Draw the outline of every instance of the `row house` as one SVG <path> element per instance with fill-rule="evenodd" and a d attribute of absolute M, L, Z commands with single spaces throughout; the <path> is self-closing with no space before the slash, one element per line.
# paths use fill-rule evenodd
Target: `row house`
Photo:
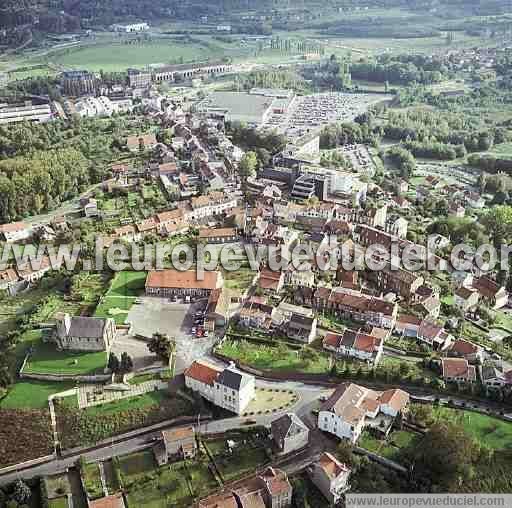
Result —
<path fill-rule="evenodd" d="M 251 329 L 257 329 L 267 331 L 272 327 L 272 317 L 273 307 L 257 300 L 251 299 L 245 303 L 239 313 L 239 318 L 238 322 L 240 326 Z"/>
<path fill-rule="evenodd" d="M 200 241 L 204 241 L 208 244 L 215 243 L 233 243 L 237 241 L 238 237 L 236 229 L 232 228 L 200 228 L 198 237 Z"/>
<path fill-rule="evenodd" d="M 232 489 L 227 489 L 221 493 L 215 494 L 198 502 L 197 508 L 290 508 L 292 504 L 292 497 L 293 489 L 285 472 L 279 469 L 272 467 L 268 467 L 259 475 L 239 481 Z"/>
<path fill-rule="evenodd" d="M 149 271 L 145 286 L 145 291 L 148 296 L 157 296 L 166 297 L 175 296 L 180 297 L 184 296 L 209 297 L 212 291 L 223 287 L 223 278 L 221 272 L 215 271 L 206 271 L 201 279 L 195 270 L 182 271 L 171 269 L 163 270 Z"/>
<path fill-rule="evenodd" d="M 443 326 L 429 318 L 422 319 L 422 321 L 418 329 L 417 339 L 427 344 L 427 345 L 435 350 L 444 350 L 452 343 L 453 337 L 447 333 Z"/>
<path fill-rule="evenodd" d="M 480 369 L 480 376 L 483 384 L 486 388 L 491 389 L 499 389 L 512 386 L 512 370 L 504 371 L 491 364 L 485 364 Z"/>
<path fill-rule="evenodd" d="M 378 364 L 383 353 L 384 340 L 380 337 L 376 337 L 370 334 L 346 329 L 342 335 L 333 333 L 329 333 L 324 337 L 323 344 L 323 348 L 328 351 L 335 353 L 337 356 L 353 358 L 363 361 L 375 366 Z"/>
<path fill-rule="evenodd" d="M 398 309 L 398 305 L 379 298 L 370 296 L 353 294 L 336 291 L 332 291 L 326 303 L 325 308 L 330 311 L 349 319 L 359 322 L 364 322 L 374 326 L 392 329 L 395 323 Z M 324 309 L 324 303 L 323 299 L 319 302 Z"/>
<path fill-rule="evenodd" d="M 233 197 L 229 197 L 222 192 L 218 191 L 213 191 L 208 194 L 199 196 L 191 199 L 191 210 L 186 214 L 186 218 L 190 220 L 196 220 L 220 215 L 226 213 L 237 206 L 237 200 Z"/>
<path fill-rule="evenodd" d="M 370 277 L 374 282 L 379 290 L 383 292 L 392 292 L 408 301 L 412 300 L 416 292 L 422 285 L 424 281 L 423 277 L 413 272 L 408 271 L 402 268 L 394 269 L 390 265 L 382 270 L 370 272 Z"/>
<path fill-rule="evenodd" d="M 462 339 L 456 339 L 446 350 L 446 355 L 450 357 L 455 357 L 467 359 L 466 360 L 471 363 L 478 363 L 483 361 L 483 356 L 484 351 L 482 347 L 469 341 Z"/>

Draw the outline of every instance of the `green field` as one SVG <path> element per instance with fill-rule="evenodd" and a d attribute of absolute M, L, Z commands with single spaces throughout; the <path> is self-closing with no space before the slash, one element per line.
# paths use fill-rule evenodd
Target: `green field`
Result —
<path fill-rule="evenodd" d="M 143 293 L 146 279 L 146 272 L 130 272 L 126 271 L 117 273 L 112 282 L 110 288 L 105 295 L 100 301 L 95 311 L 94 316 L 99 317 L 110 317 L 114 319 L 117 325 L 124 324 L 129 311 L 133 304 L 137 296 Z"/>
<path fill-rule="evenodd" d="M 40 409 L 48 407 L 48 396 L 70 389 L 74 387 L 74 383 L 66 382 L 57 382 L 37 381 L 33 381 L 18 381 L 9 391 L 6 397 L 0 401 L 0 408 L 6 409 L 23 408 L 27 408 Z"/>
<path fill-rule="evenodd" d="M 469 434 L 482 444 L 497 450 L 503 449 L 512 450 L 512 424 L 493 417 L 470 411 L 462 411 L 449 408 L 438 408 L 434 408 L 434 416 L 439 421 L 444 421 L 448 420 L 456 423 L 462 426 L 468 434 Z"/>
<path fill-rule="evenodd" d="M 54 343 L 49 343 L 39 342 L 35 347 L 26 364 L 25 363 L 24 373 L 40 374 L 83 375 L 101 373 L 106 366 L 107 358 L 106 352 L 102 351 L 98 352 L 77 352 L 59 351 Z"/>
<path fill-rule="evenodd" d="M 144 67 L 150 64 L 162 64 L 177 63 L 198 60 L 205 60 L 209 58 L 222 57 L 221 52 L 215 51 L 215 48 L 196 43 L 182 43 L 162 39 L 158 41 L 129 44 L 122 42 L 111 42 L 71 49 L 52 54 L 51 62 L 66 68 L 85 69 L 95 71 L 123 71 L 130 67 Z"/>

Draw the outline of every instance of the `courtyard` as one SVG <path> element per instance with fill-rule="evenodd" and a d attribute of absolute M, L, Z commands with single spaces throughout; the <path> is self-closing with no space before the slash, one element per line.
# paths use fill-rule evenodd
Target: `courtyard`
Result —
<path fill-rule="evenodd" d="M 249 403 L 243 416 L 249 416 L 267 414 L 281 411 L 292 408 L 299 401 L 299 395 L 292 390 L 264 387 L 256 387 L 255 392 L 255 398 Z"/>
<path fill-rule="evenodd" d="M 174 338 L 176 342 L 176 350 L 177 354 L 175 368 L 175 374 L 180 374 L 195 360 L 201 358 L 209 351 L 216 341 L 214 336 L 197 338 L 191 335 L 191 330 L 194 325 L 195 313 L 204 311 L 208 300 L 204 299 L 191 303 L 182 303 L 170 302 L 168 298 L 150 297 L 145 296 L 138 299 L 139 303 L 132 306 L 126 322 L 131 325 L 130 332 L 131 337 L 150 338 L 155 333 L 162 333 Z"/>

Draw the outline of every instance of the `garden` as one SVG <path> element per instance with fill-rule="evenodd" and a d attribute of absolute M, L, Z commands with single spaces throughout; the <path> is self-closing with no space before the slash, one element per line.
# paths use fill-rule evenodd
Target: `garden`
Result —
<path fill-rule="evenodd" d="M 267 448 L 269 447 L 268 436 L 268 432 L 263 429 L 252 429 L 247 432 L 231 432 L 221 438 L 215 439 L 203 440 L 202 443 L 206 449 L 208 454 L 213 460 L 216 469 L 219 474 L 222 481 L 227 482 L 245 475 L 269 462 L 270 458 Z M 228 441 L 234 441 L 235 447 L 228 447 Z"/>
<path fill-rule="evenodd" d="M 192 504 L 194 499 L 204 497 L 213 491 L 219 486 L 209 468 L 207 456 L 199 455 L 196 459 L 173 463 L 157 468 L 152 450 L 145 450 L 136 453 L 120 457 L 114 460 L 114 466 L 118 471 L 124 489 L 127 494 L 128 507 L 159 508 L 163 506 L 168 506 L 188 508 Z"/>
<path fill-rule="evenodd" d="M 84 409 L 78 409 L 56 402 L 57 428 L 63 448 L 71 448 L 76 446 L 93 444 L 109 437 L 174 418 L 196 414 L 196 409 L 189 400 L 178 396 L 173 397 L 165 390 L 151 392 L 138 396 Z"/>
<path fill-rule="evenodd" d="M 308 373 L 325 373 L 329 371 L 330 367 L 330 360 L 329 355 L 306 346 L 301 349 L 294 349 L 281 342 L 277 342 L 273 345 L 252 342 L 248 340 L 225 340 L 222 344 L 216 351 L 221 354 L 234 360 L 236 360 L 255 368 L 282 371 L 295 370 L 293 371 Z"/>
<path fill-rule="evenodd" d="M 411 444 L 419 442 L 421 438 L 420 434 L 404 430 L 396 430 L 390 434 L 387 438 L 380 439 L 368 431 L 364 431 L 357 444 L 362 448 L 391 460 L 396 460 L 401 449 L 409 447 Z"/>

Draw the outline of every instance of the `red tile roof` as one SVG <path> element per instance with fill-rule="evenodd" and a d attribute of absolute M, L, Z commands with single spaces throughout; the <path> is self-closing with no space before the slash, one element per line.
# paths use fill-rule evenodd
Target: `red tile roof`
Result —
<path fill-rule="evenodd" d="M 189 289 L 202 289 L 211 290 L 216 289 L 219 279 L 219 272 L 205 272 L 203 280 L 198 280 L 196 272 L 192 270 L 188 271 L 181 271 L 169 269 L 170 270 L 154 271 L 149 272 L 146 283 L 146 288 L 166 288 Z"/>
<path fill-rule="evenodd" d="M 188 377 L 209 385 L 213 385 L 214 382 L 217 378 L 221 371 L 212 365 L 199 361 L 195 361 L 184 373 L 185 377 Z"/>

